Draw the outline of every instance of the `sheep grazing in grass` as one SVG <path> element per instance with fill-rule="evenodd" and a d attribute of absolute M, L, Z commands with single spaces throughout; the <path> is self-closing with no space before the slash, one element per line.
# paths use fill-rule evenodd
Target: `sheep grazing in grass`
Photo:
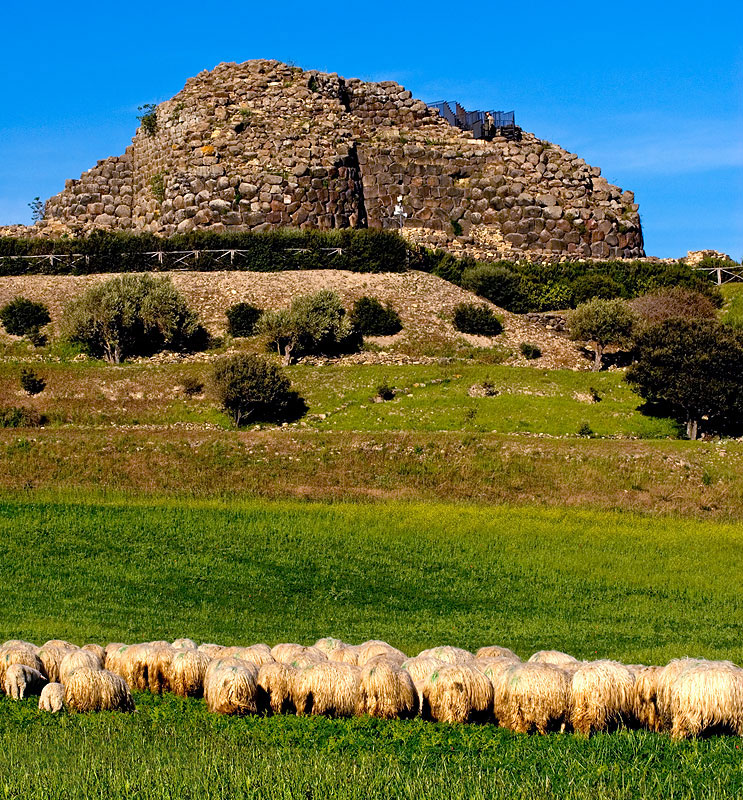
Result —
<path fill-rule="evenodd" d="M 419 705 L 417 690 L 409 673 L 389 662 L 372 660 L 362 668 L 361 673 L 357 713 L 385 719 L 408 719 L 416 716 Z"/>
<path fill-rule="evenodd" d="M 482 659 L 503 658 L 518 662 L 521 660 L 513 651 L 506 647 L 493 645 L 491 646 L 485 646 L 478 649 L 475 655 L 475 659 L 478 660 Z"/>
<path fill-rule="evenodd" d="M 133 711 L 135 707 L 128 687 L 123 678 L 107 670 L 96 670 L 85 668 L 80 668 L 71 675 L 64 689 L 64 704 L 70 710 L 80 712 L 107 711 L 119 711 L 126 712 Z"/>
<path fill-rule="evenodd" d="M 206 684 L 214 673 L 220 669 L 230 668 L 235 667 L 241 669 L 245 669 L 251 672 L 256 680 L 258 675 L 259 668 L 251 662 L 247 662 L 237 658 L 231 657 L 224 658 L 220 657 L 211 660 L 205 672 L 204 679 L 204 684 Z"/>
<path fill-rule="evenodd" d="M 168 690 L 168 674 L 172 657 L 177 651 L 168 644 L 164 645 L 160 642 L 136 644 L 123 648 L 116 655 L 109 653 L 106 660 L 106 666 L 124 678 L 131 689 L 139 691 L 148 691 L 157 694 Z"/>
<path fill-rule="evenodd" d="M 271 653 L 271 649 L 265 644 L 255 644 L 255 645 L 244 647 L 227 647 L 219 653 L 219 657 L 233 657 L 253 663 L 258 667 L 265 663 L 273 663 L 275 660 Z"/>
<path fill-rule="evenodd" d="M 528 660 L 529 663 L 544 663 L 553 664 L 564 668 L 573 666 L 581 663 L 573 656 L 563 652 L 555 650 L 543 650 L 534 653 Z"/>
<path fill-rule="evenodd" d="M 298 668 L 305 668 L 318 663 L 324 662 L 328 660 L 326 654 L 317 648 L 311 647 L 307 647 L 297 644 L 283 643 L 277 645 L 271 649 L 271 654 L 275 661 L 291 665 Z"/>
<path fill-rule="evenodd" d="M 204 696 L 208 710 L 214 713 L 241 715 L 257 713 L 257 694 L 256 669 L 234 665 L 224 665 L 207 673 L 204 684 Z"/>
<path fill-rule="evenodd" d="M 702 659 L 685 657 L 678 659 L 674 659 L 660 669 L 656 677 L 656 703 L 662 729 L 670 730 L 671 724 L 670 691 L 673 684 L 682 673 L 694 667 L 708 663 L 710 663 Z"/>
<path fill-rule="evenodd" d="M 276 661 L 260 665 L 257 677 L 258 697 L 258 708 L 263 713 L 284 714 L 297 712 L 294 702 L 294 685 L 299 672 L 296 668 Z"/>
<path fill-rule="evenodd" d="M 583 664 L 573 675 L 571 686 L 572 703 L 570 721 L 575 732 L 587 736 L 595 732 L 611 730 L 622 724 L 628 724 L 633 715 L 635 698 L 634 675 L 625 665 L 609 660 L 600 660 Z"/>
<path fill-rule="evenodd" d="M 708 662 L 691 667 L 682 672 L 670 687 L 670 698 L 671 738 L 678 739 L 711 735 L 729 734 L 743 736 L 743 671 L 731 664 L 724 662 Z"/>
<path fill-rule="evenodd" d="M 117 674 L 126 679 L 126 670 L 127 662 L 126 654 L 130 647 L 129 645 L 118 643 L 113 643 L 106 646 L 106 656 L 104 664 L 104 668 Z"/>
<path fill-rule="evenodd" d="M 24 640 L 13 639 L 3 642 L 0 646 L 0 654 L 7 649 L 13 649 L 19 647 L 21 647 L 32 650 L 34 652 L 38 653 L 39 648 L 34 644 Z"/>
<path fill-rule="evenodd" d="M 93 653 L 99 660 L 102 669 L 105 664 L 106 655 L 106 651 L 101 645 L 93 643 L 89 643 L 82 646 L 81 649 L 88 652 Z"/>
<path fill-rule="evenodd" d="M 663 728 L 663 723 L 659 710 L 657 700 L 658 680 L 659 674 L 662 668 L 658 666 L 642 666 L 635 673 L 634 702 L 633 711 L 635 723 L 640 727 L 659 733 Z"/>
<path fill-rule="evenodd" d="M 99 658 L 93 653 L 89 651 L 85 651 L 81 649 L 77 649 L 68 653 L 62 661 L 59 667 L 59 674 L 58 681 L 63 684 L 67 683 L 69 678 L 77 669 L 84 668 L 95 670 L 102 669 L 102 665 Z"/>
<path fill-rule="evenodd" d="M 172 655 L 169 666 L 168 685 L 171 692 L 182 697 L 199 697 L 203 695 L 204 679 L 206 671 L 211 661 L 210 657 L 204 653 L 200 653 L 196 648 L 180 648 Z"/>
<path fill-rule="evenodd" d="M 421 714 L 424 718 L 442 722 L 456 723 L 489 721 L 492 717 L 493 709 L 493 687 L 489 679 L 476 668 L 461 664 L 444 664 L 425 678 L 420 691 L 421 697 Z"/>
<path fill-rule="evenodd" d="M 518 733 L 537 732 L 541 734 L 563 730 L 569 716 L 570 704 L 570 678 L 566 672 L 554 664 L 533 662 L 521 663 L 512 662 L 509 666 L 493 671 L 494 699 L 494 716 L 501 726 Z"/>
<path fill-rule="evenodd" d="M 4 684 L 5 676 L 7 669 L 14 664 L 18 664 L 27 666 L 39 672 L 47 678 L 47 674 L 43 663 L 37 654 L 35 646 L 26 643 L 14 644 L 10 644 L 6 643 L 0 650 L 0 687 Z"/>
<path fill-rule="evenodd" d="M 329 655 L 333 651 L 345 648 L 349 646 L 344 642 L 342 640 L 331 637 L 324 637 L 316 641 L 313 646 L 314 647 Z"/>
<path fill-rule="evenodd" d="M 354 715 L 358 706 L 361 675 L 361 669 L 356 666 L 325 661 L 308 667 L 299 672 L 294 682 L 294 699 L 297 715 L 323 715 L 335 717 L 348 717 Z"/>
<path fill-rule="evenodd" d="M 358 659 L 360 648 L 358 645 L 347 645 L 347 646 L 328 651 L 326 651 L 328 660 L 332 662 L 354 665 L 358 665 Z"/>
<path fill-rule="evenodd" d="M 362 666 L 379 656 L 383 656 L 389 661 L 395 663 L 402 664 L 408 657 L 401 651 L 386 642 L 378 640 L 370 640 L 360 644 L 357 654 L 357 665 Z"/>
<path fill-rule="evenodd" d="M 408 659 L 401 665 L 401 668 L 409 673 L 419 694 L 426 679 L 434 672 L 446 663 L 434 657 L 424 657 L 416 656 L 416 657 Z"/>
<path fill-rule="evenodd" d="M 10 665 L 5 672 L 3 687 L 4 692 L 12 699 L 17 700 L 21 700 L 30 695 L 38 695 L 48 682 L 46 677 L 40 672 L 30 667 L 23 664 L 16 663 Z"/>
<path fill-rule="evenodd" d="M 189 638 L 178 638 L 172 642 L 171 646 L 175 649 L 197 649 L 197 645 L 196 642 Z"/>
<path fill-rule="evenodd" d="M 61 711 L 63 707 L 65 688 L 63 684 L 56 682 L 52 682 L 44 686 L 40 694 L 38 707 L 40 711 L 44 711 L 53 713 L 57 713 Z"/>
<path fill-rule="evenodd" d="M 56 641 L 51 641 L 45 643 L 40 649 L 38 655 L 44 666 L 45 671 L 51 683 L 60 681 L 60 666 L 65 657 L 70 653 L 78 650 L 77 646 L 66 643 L 61 644 Z"/>
<path fill-rule="evenodd" d="M 419 658 L 435 658 L 445 663 L 451 664 L 472 665 L 475 658 L 472 653 L 461 648 L 450 646 L 440 646 L 421 651 L 418 655 Z"/>
<path fill-rule="evenodd" d="M 218 657 L 227 647 L 217 644 L 211 643 L 203 643 L 197 647 L 200 653 L 201 651 L 212 658 Z"/>

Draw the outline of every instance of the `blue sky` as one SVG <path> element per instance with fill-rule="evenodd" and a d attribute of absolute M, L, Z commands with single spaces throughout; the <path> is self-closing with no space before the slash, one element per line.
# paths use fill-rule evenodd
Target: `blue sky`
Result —
<path fill-rule="evenodd" d="M 3 10 L 3 47 L 0 51 L 0 133 L 0 224 L 29 221 L 28 203 L 34 196 L 49 197 L 99 159 L 122 152 L 136 129 L 137 105 L 170 99 L 190 76 L 223 62 L 272 57 L 301 66 L 372 80 L 396 79 L 423 100 L 456 99 L 468 107 L 514 110 L 521 126 L 582 156 L 612 182 L 637 193 L 648 255 L 679 257 L 691 249 L 716 248 L 743 259 L 743 3 L 724 0 L 715 4 L 648 2 L 636 4 L 513 2 L 372 2 L 361 5 L 344 2 L 177 2 L 60 3 L 41 0 L 27 6 L 15 3 Z"/>

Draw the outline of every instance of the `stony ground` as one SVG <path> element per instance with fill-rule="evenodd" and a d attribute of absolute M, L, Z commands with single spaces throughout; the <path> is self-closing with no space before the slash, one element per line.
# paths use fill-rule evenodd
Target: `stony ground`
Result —
<path fill-rule="evenodd" d="M 235 303 L 245 301 L 265 309 L 276 309 L 288 306 L 294 297 L 321 289 L 332 289 L 340 294 L 347 306 L 362 295 L 371 295 L 393 306 L 400 314 L 405 328 L 396 336 L 371 338 L 372 349 L 347 358 L 357 362 L 386 363 L 425 362 L 446 355 L 485 355 L 494 347 L 508 350 L 507 363 L 547 368 L 589 369 L 590 363 L 576 345 L 521 316 L 509 313 L 444 280 L 422 272 L 362 274 L 336 270 L 309 270 L 268 273 L 223 271 L 217 272 L 177 272 L 167 273 L 213 335 L 224 335 L 226 326 L 225 309 Z M 65 305 L 91 285 L 113 277 L 112 275 L 60 276 L 36 275 L 0 277 L 0 306 L 18 295 L 45 303 L 50 309 L 53 327 L 58 324 Z M 454 306 L 463 302 L 489 305 L 504 321 L 504 333 L 494 338 L 461 334 L 454 330 L 450 320 Z M 529 361 L 520 356 L 519 347 L 522 342 L 535 343 L 542 351 L 542 358 Z"/>

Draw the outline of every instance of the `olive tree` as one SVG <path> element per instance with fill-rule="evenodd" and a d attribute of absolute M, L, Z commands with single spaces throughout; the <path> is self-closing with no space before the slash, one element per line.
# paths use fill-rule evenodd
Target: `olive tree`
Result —
<path fill-rule="evenodd" d="M 593 342 L 595 355 L 593 370 L 600 371 L 604 350 L 607 345 L 627 346 L 631 341 L 636 320 L 636 316 L 625 301 L 618 299 L 602 299 L 596 298 L 578 306 L 569 316 L 570 337 L 575 340 Z"/>
<path fill-rule="evenodd" d="M 703 319 L 689 320 L 674 318 L 647 328 L 638 337 L 636 343 L 636 361 L 627 372 L 626 379 L 646 401 L 665 403 L 685 425 L 688 438 L 696 440 L 701 421 L 721 430 L 740 423 L 743 410 L 743 338 L 739 332 L 714 320 Z"/>
<path fill-rule="evenodd" d="M 324 354 L 331 355 L 359 348 L 361 337 L 347 314 L 339 296 L 330 290 L 322 290 L 314 294 L 299 296 L 292 303 L 290 309 L 264 313 L 258 322 L 257 331 L 267 335 L 270 342 L 282 357 L 284 364 L 289 364 L 301 354 Z"/>
<path fill-rule="evenodd" d="M 117 363 L 130 356 L 147 355 L 164 350 L 192 350 L 205 346 L 208 336 L 195 315 L 167 277 L 156 277 L 145 275 L 124 275 L 93 286 L 68 306 L 63 315 L 63 330 L 68 340 L 84 344 L 93 355 L 100 356 L 112 363 Z"/>

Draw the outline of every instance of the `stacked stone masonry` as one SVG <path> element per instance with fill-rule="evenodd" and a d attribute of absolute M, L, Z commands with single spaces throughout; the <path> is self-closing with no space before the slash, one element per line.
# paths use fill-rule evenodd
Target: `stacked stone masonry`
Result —
<path fill-rule="evenodd" d="M 644 256 L 638 207 L 631 192 L 614 187 L 582 159 L 527 132 L 519 142 L 477 140 L 451 126 L 399 84 L 390 81 L 372 83 L 296 68 L 276 61 L 258 60 L 239 64 L 222 64 L 187 81 L 183 91 L 157 107 L 154 135 L 140 128 L 123 155 L 103 160 L 48 201 L 40 232 L 84 232 L 97 228 L 152 232 L 166 236 L 195 229 L 218 231 L 263 230 L 287 226 L 305 228 L 393 228 L 399 224 L 391 215 L 399 194 L 407 215 L 404 234 L 415 242 L 481 258 L 632 258 Z"/>

